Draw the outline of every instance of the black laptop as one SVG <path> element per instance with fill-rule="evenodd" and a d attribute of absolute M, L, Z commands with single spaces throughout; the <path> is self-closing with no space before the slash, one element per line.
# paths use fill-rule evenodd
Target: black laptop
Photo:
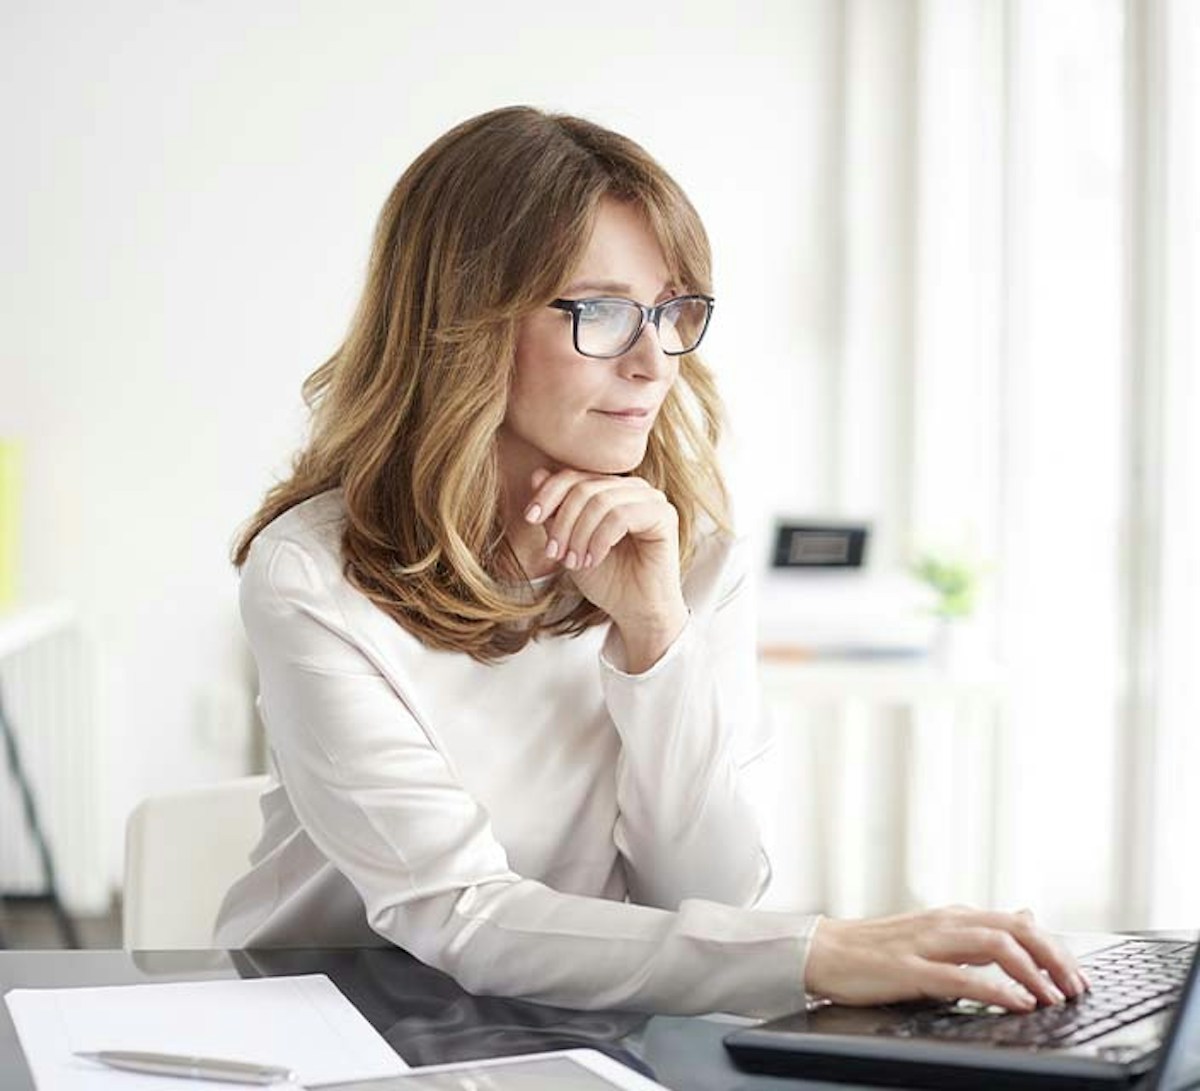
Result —
<path fill-rule="evenodd" d="M 1167 939 L 1114 937 L 1114 942 L 1079 958 L 1092 983 L 1091 990 L 1073 1001 L 1027 1013 L 1011 1013 L 971 1003 L 907 1003 L 866 1009 L 826 1005 L 734 1032 L 725 1038 L 725 1046 L 740 1068 L 815 1079 L 930 1088 L 1049 1089 L 1056 1091 L 1130 1087 L 1167 1091 L 1200 1088 L 1200 964 L 1195 943 Z"/>

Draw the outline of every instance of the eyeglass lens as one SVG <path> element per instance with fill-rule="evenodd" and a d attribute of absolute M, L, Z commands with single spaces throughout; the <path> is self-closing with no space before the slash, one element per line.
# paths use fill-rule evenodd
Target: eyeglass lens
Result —
<path fill-rule="evenodd" d="M 581 353 L 598 356 L 617 356 L 631 348 L 640 331 L 642 316 L 640 308 L 630 301 L 615 299 L 599 299 L 584 302 L 577 311 L 577 347 Z M 659 315 L 658 334 L 663 351 L 672 356 L 691 351 L 697 346 L 704 332 L 708 314 L 707 304 L 703 299 L 682 298 L 665 303 Z"/>

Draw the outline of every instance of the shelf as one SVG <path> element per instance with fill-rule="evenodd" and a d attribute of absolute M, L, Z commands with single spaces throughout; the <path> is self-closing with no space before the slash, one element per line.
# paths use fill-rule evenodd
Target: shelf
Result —
<path fill-rule="evenodd" d="M 759 649 L 761 676 L 769 693 L 809 701 L 865 700 L 880 703 L 910 704 L 926 701 L 1003 701 L 1007 689 L 1005 673 L 998 663 L 982 660 L 945 667 L 930 655 L 898 658 L 808 657 L 799 649 L 781 645 L 767 645 Z"/>
<path fill-rule="evenodd" d="M 74 622 L 74 611 L 67 603 L 59 602 L 0 611 L 0 659 L 24 649 L 50 635 L 67 628 Z"/>

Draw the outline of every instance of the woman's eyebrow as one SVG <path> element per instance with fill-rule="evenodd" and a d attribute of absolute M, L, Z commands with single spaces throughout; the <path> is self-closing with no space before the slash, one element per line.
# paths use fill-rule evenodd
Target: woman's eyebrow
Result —
<path fill-rule="evenodd" d="M 563 291 L 567 296 L 587 291 L 609 292 L 615 294 L 627 294 L 632 291 L 632 287 L 629 283 L 607 280 L 581 280 L 568 285 Z"/>
<path fill-rule="evenodd" d="M 564 296 L 570 297 L 584 291 L 596 291 L 627 296 L 632 295 L 633 287 L 630 283 L 607 280 L 582 280 L 569 285 L 563 290 Z M 664 283 L 658 294 L 667 291 L 675 286 L 675 282 L 672 278 Z"/>

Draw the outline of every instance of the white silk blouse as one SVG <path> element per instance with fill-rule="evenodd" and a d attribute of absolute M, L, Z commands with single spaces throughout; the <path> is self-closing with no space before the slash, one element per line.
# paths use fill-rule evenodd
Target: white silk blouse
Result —
<path fill-rule="evenodd" d="M 611 1008 L 682 1014 L 723 1011 L 766 1016 L 804 1006 L 803 972 L 814 916 L 751 908 L 769 881 L 769 868 L 745 785 L 747 772 L 768 753 L 757 687 L 751 583 L 745 542 L 714 532 L 703 539 L 683 584 L 690 620 L 661 660 L 642 674 L 625 673 L 619 633 L 599 625 L 576 637 L 542 637 L 499 663 L 426 647 L 345 580 L 341 558 L 342 498 L 337 489 L 292 508 L 258 534 L 241 574 L 240 608 L 259 672 L 259 707 L 270 747 L 273 783 L 262 799 L 264 828 L 247 873 L 230 888 L 219 914 L 214 939 L 223 947 L 398 945 L 476 993 L 515 996 L 575 1008 Z"/>

